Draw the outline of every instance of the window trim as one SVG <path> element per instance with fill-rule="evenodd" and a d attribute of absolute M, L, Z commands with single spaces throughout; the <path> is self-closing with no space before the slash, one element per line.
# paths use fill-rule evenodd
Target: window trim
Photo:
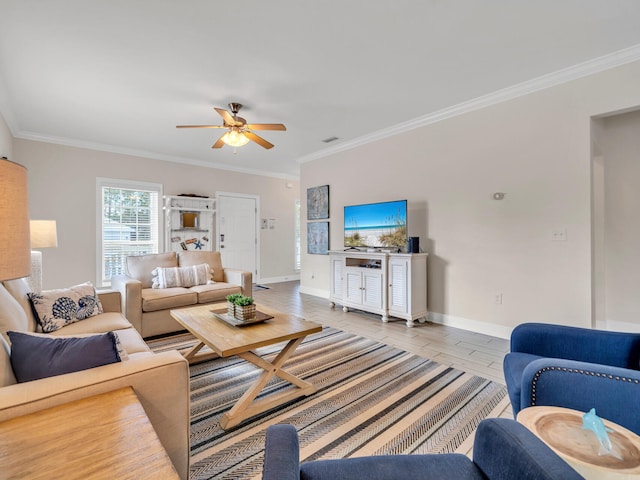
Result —
<path fill-rule="evenodd" d="M 301 240 L 302 230 L 301 203 L 300 199 L 295 199 L 294 204 L 294 214 L 296 218 L 294 218 L 294 272 L 299 273 L 301 269 L 302 253 L 302 245 Z"/>
<path fill-rule="evenodd" d="M 102 177 L 96 177 L 96 241 L 95 245 L 96 249 L 96 269 L 95 273 L 96 287 L 105 289 L 111 287 L 103 284 L 102 274 L 104 251 L 102 232 L 103 208 L 103 193 L 102 191 L 104 187 L 135 190 L 156 191 L 158 194 L 158 218 L 157 224 L 158 252 L 164 252 L 164 227 L 163 202 L 163 185 L 159 183 L 146 182 Z"/>

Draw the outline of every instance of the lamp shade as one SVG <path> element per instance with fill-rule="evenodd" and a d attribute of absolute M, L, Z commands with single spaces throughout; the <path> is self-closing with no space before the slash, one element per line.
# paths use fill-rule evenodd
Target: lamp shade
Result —
<path fill-rule="evenodd" d="M 57 237 L 56 220 L 30 220 L 30 244 L 32 249 L 57 247 Z"/>
<path fill-rule="evenodd" d="M 0 280 L 6 280 L 24 277 L 30 274 L 31 261 L 30 246 L 27 171 L 25 167 L 5 159 L 0 159 Z"/>

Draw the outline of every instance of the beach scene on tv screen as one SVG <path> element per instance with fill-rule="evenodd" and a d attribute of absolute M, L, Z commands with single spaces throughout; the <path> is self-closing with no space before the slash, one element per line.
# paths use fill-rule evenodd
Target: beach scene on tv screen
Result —
<path fill-rule="evenodd" d="M 406 218 L 406 200 L 363 205 L 344 206 L 344 247 L 405 247 L 407 239 Z"/>

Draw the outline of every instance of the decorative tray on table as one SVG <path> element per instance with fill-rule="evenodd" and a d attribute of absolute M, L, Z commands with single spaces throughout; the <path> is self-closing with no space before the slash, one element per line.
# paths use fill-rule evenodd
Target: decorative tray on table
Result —
<path fill-rule="evenodd" d="M 211 311 L 215 317 L 231 325 L 236 326 L 244 326 L 257 323 L 263 322 L 270 319 L 275 318 L 271 315 L 269 315 L 259 311 L 256 311 L 256 315 L 252 318 L 246 320 L 242 320 L 234 317 L 227 314 L 227 309 L 220 309 L 216 310 L 211 310 Z"/>

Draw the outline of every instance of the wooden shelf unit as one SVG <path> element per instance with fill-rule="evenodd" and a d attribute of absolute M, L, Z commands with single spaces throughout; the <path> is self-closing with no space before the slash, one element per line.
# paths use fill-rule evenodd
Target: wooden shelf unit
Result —
<path fill-rule="evenodd" d="M 164 198 L 165 222 L 165 251 L 197 250 L 213 250 L 215 241 L 214 219 L 215 211 L 215 199 L 211 198 L 167 195 Z M 184 226 L 184 214 L 189 215 L 189 220 L 194 222 L 193 226 Z"/>

